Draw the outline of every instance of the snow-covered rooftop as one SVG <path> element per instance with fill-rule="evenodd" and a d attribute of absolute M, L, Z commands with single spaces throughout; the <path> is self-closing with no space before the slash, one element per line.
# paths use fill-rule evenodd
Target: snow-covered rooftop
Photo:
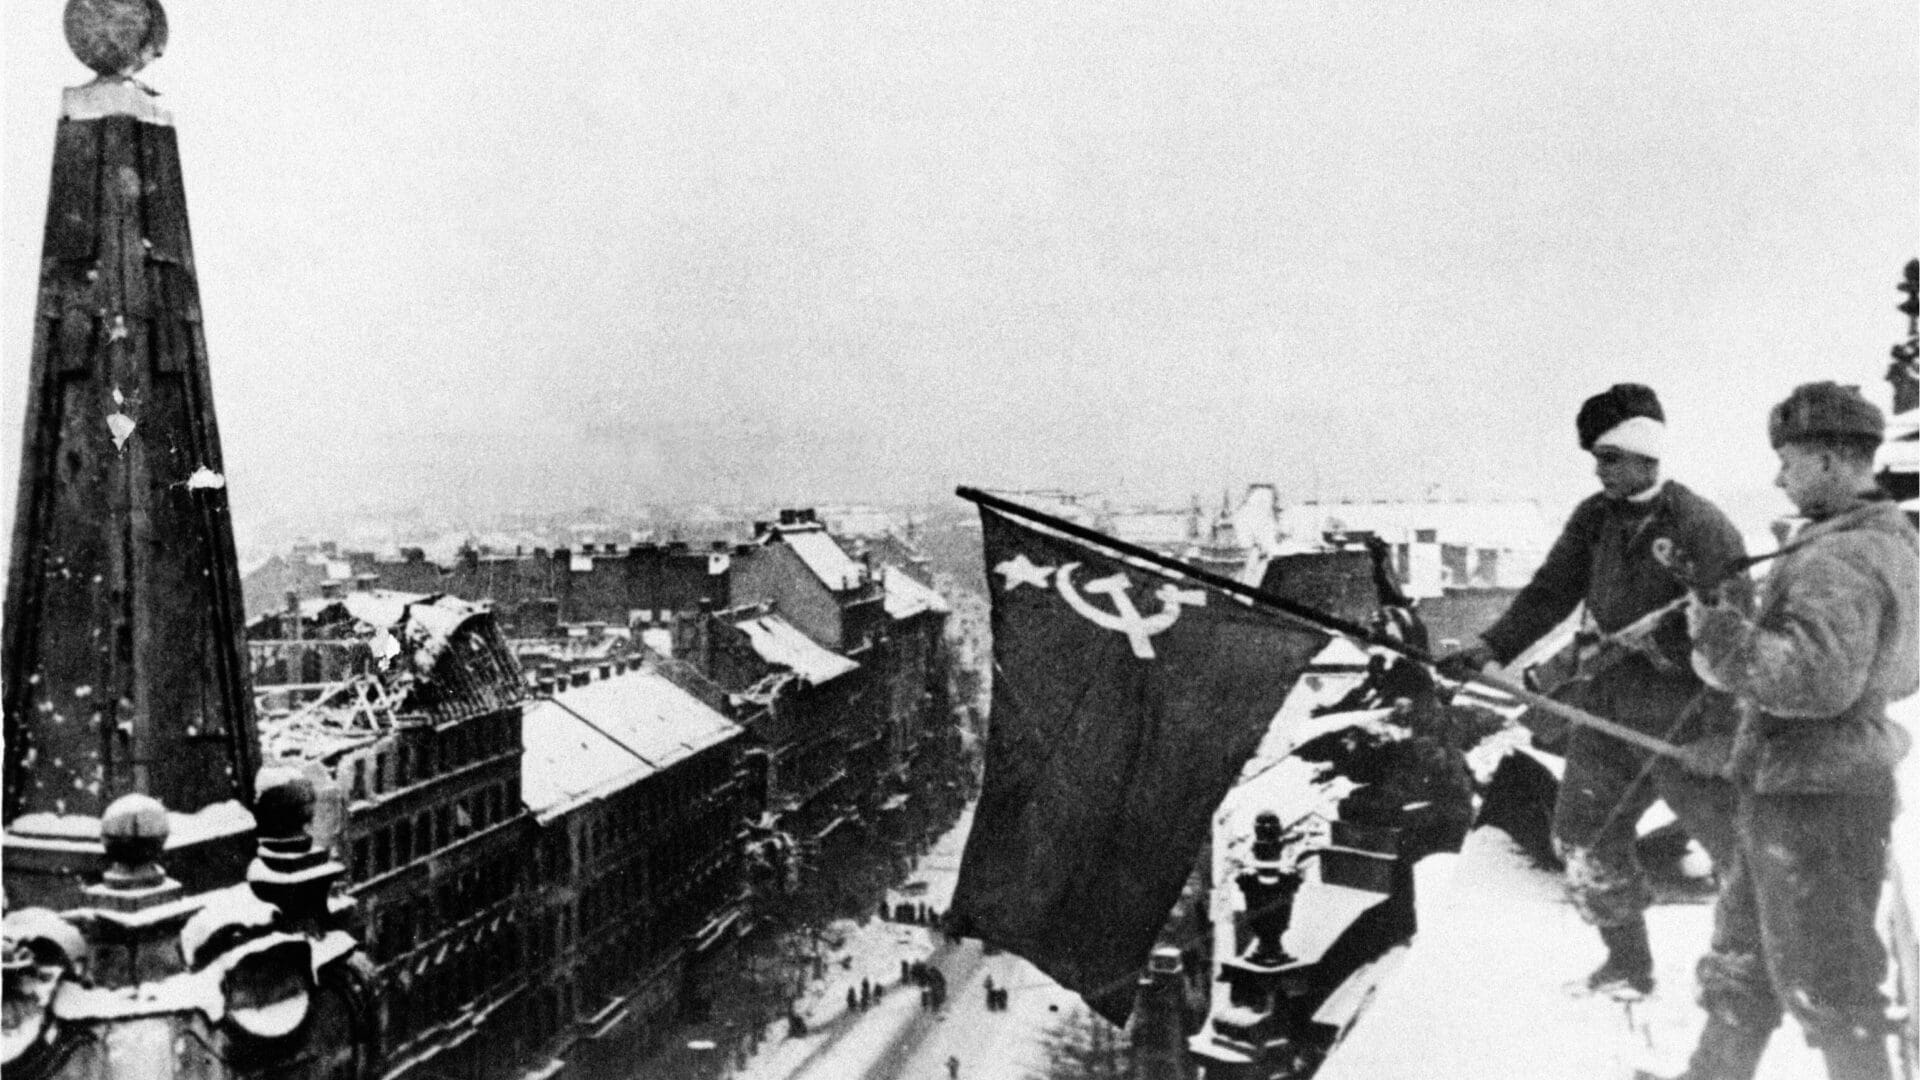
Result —
<path fill-rule="evenodd" d="M 1116 538 L 1145 545 L 1182 545 L 1192 540 L 1194 516 L 1189 510 L 1168 511 L 1139 510 L 1115 512 L 1109 524 L 1109 530 Z"/>
<path fill-rule="evenodd" d="M 1515 499 L 1476 501 L 1402 501 L 1300 502 L 1285 509 L 1287 528 L 1296 536 L 1317 536 L 1326 531 L 1370 531 L 1391 543 L 1409 542 L 1417 530 L 1433 530 L 1438 543 L 1523 551 L 1547 549 L 1554 537 L 1554 525 L 1536 501 Z"/>
<path fill-rule="evenodd" d="M 657 673 L 644 669 L 590 683 L 528 704 L 523 721 L 523 799 L 530 810 L 545 820 L 583 802 L 609 794 L 741 733 L 739 727 Z"/>
<path fill-rule="evenodd" d="M 817 685 L 857 669 L 858 663 L 819 645 L 779 615 L 767 614 L 732 623 L 747 634 L 756 653 L 768 663 L 789 669 L 808 682 Z"/>
<path fill-rule="evenodd" d="M 324 566 L 328 580 L 344 580 L 352 577 L 351 564 L 344 560 L 327 558 L 323 556 L 316 555 L 308 558 L 307 563 L 311 565 Z"/>
<path fill-rule="evenodd" d="M 888 565 L 882 567 L 881 578 L 884 589 L 884 607 L 890 618 L 903 619 L 928 611 L 944 613 L 951 611 L 950 605 L 937 591 L 919 582 L 897 567 Z"/>
<path fill-rule="evenodd" d="M 816 510 L 817 517 L 829 524 L 833 532 L 839 535 L 853 537 L 881 537 L 895 529 L 896 523 L 893 514 L 882 508 L 870 506 L 847 506 L 843 507 L 821 507 Z"/>
<path fill-rule="evenodd" d="M 839 591 L 856 587 L 863 582 L 863 568 L 849 556 L 824 529 L 782 530 L 781 539 L 789 545 L 821 582 L 831 590 Z"/>
<path fill-rule="evenodd" d="M 1713 908 L 1705 903 L 1658 904 L 1647 912 L 1655 947 L 1657 993 L 1626 1004 L 1605 996 L 1569 994 L 1564 985 L 1580 978 L 1602 958 L 1600 939 L 1566 901 L 1557 875 L 1534 867 L 1503 831 L 1482 827 L 1470 834 L 1461 853 L 1429 856 L 1415 867 L 1419 930 L 1404 961 L 1384 982 L 1343 1043 L 1336 1046 L 1316 1075 L 1321 1080 L 1425 1080 L 1432 1077 L 1509 1077 L 1550 1080 L 1632 1075 L 1641 1066 L 1666 1074 L 1683 1066 L 1705 1016 L 1693 999 L 1693 966 L 1709 942 Z M 1790 1019 L 1771 1037 L 1758 1080 L 1774 1080 L 1821 1075 L 1817 1057 Z"/>

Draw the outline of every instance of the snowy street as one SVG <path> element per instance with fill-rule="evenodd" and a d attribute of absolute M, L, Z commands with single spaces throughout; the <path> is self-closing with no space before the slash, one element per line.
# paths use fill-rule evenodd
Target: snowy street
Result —
<path fill-rule="evenodd" d="M 962 1080 L 1024 1080 L 1045 1061 L 1040 1047 L 1046 1029 L 1081 1008 L 1078 996 L 1063 989 L 1020 958 L 1004 953 L 988 955 L 977 940 L 952 943 L 931 927 L 875 919 L 863 926 L 836 924 L 846 935 L 828 955 L 825 975 L 795 1007 L 808 1026 L 806 1034 L 790 1037 L 783 1021 L 771 1029 L 759 1053 L 731 1075 L 742 1080 L 878 1080 L 897 1077 L 934 1080 L 949 1077 L 953 1058 Z M 889 894 L 888 904 L 925 904 L 930 911 L 944 911 L 949 904 L 972 815 L 970 810 L 919 862 L 917 872 L 905 887 Z M 902 965 L 919 961 L 939 970 L 947 986 L 946 1004 L 937 1010 L 923 1005 L 921 988 L 902 979 Z M 848 1009 L 849 990 L 857 997 L 863 979 L 885 991 L 865 1009 Z M 989 978 L 993 986 L 1009 990 L 1007 1009 L 989 1012 L 985 998 Z"/>

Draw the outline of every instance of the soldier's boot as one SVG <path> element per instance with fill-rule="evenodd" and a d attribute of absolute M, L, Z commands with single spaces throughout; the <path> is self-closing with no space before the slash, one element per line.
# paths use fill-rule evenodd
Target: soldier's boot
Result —
<path fill-rule="evenodd" d="M 1644 1070 L 1636 1071 L 1635 1080 L 1753 1080 L 1771 1032 L 1738 1028 L 1710 1015 L 1686 1070 L 1676 1076 L 1666 1077 Z"/>
<path fill-rule="evenodd" d="M 1623 993 L 1629 991 L 1643 995 L 1653 990 L 1652 958 L 1646 923 L 1643 916 L 1637 916 L 1628 922 L 1599 928 L 1602 940 L 1609 950 L 1604 963 L 1587 977 L 1587 988 L 1596 993 Z"/>
<path fill-rule="evenodd" d="M 1841 1039 L 1822 1046 L 1829 1080 L 1892 1080 L 1891 1062 L 1884 1038 Z"/>

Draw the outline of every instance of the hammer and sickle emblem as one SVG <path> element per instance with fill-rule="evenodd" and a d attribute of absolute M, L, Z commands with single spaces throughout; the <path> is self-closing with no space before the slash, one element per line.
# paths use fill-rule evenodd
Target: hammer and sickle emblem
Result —
<path fill-rule="evenodd" d="M 1170 583 L 1162 584 L 1153 594 L 1161 601 L 1161 608 L 1152 615 L 1143 615 L 1135 606 L 1127 591 L 1130 583 L 1125 574 L 1118 573 L 1088 582 L 1083 588 L 1086 593 L 1107 596 L 1114 607 L 1110 611 L 1096 606 L 1086 599 L 1072 581 L 1072 574 L 1081 564 L 1073 561 L 1060 567 L 1054 574 L 1057 590 L 1073 610 L 1096 625 L 1126 635 L 1137 658 L 1156 659 L 1150 638 L 1174 625 L 1183 606 L 1205 606 L 1206 594 L 1201 590 L 1180 589 Z"/>

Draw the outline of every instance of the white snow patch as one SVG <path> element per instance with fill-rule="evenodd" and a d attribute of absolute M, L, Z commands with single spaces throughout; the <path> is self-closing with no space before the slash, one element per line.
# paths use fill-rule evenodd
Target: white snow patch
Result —
<path fill-rule="evenodd" d="M 97 840 L 100 836 L 100 821 L 98 817 L 89 815 L 72 815 L 38 812 L 20 815 L 10 825 L 9 831 L 19 835 L 76 840 Z"/>
<path fill-rule="evenodd" d="M 1711 904 L 1664 904 L 1649 910 L 1658 985 L 1655 995 L 1631 1004 L 1566 990 L 1602 959 L 1602 943 L 1566 901 L 1556 875 L 1534 868 L 1503 831 L 1482 828 L 1471 833 L 1459 856 L 1433 856 L 1415 867 L 1419 930 L 1406 958 L 1316 1075 L 1319 1080 L 1424 1080 L 1429 1077 L 1517 1077 L 1552 1080 L 1631 1075 L 1639 1067 L 1662 1069 L 1683 1065 L 1705 1017 L 1693 1000 L 1693 966 L 1708 944 L 1712 918 Z M 1818 1061 L 1791 1020 L 1772 1036 L 1759 1080 L 1819 1075 Z"/>
<path fill-rule="evenodd" d="M 136 426 L 135 421 L 126 415 L 117 411 L 107 416 L 106 421 L 117 449 L 123 449 L 126 441 L 132 434 Z"/>

